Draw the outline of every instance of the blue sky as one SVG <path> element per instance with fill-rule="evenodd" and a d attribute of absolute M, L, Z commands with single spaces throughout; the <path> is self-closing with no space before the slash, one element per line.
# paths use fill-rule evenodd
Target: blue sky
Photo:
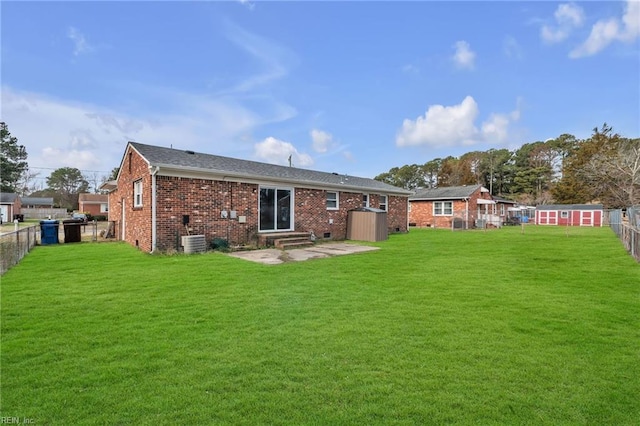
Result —
<path fill-rule="evenodd" d="M 43 182 L 53 169 L 66 166 L 104 174 L 119 165 L 127 140 L 286 165 L 290 155 L 295 166 L 372 178 L 396 166 L 492 148 L 514 149 L 524 143 L 553 138 L 567 132 L 585 138 L 605 121 L 626 137 L 640 137 L 640 1 L 621 2 L 244 2 L 1 2 L 2 119 L 28 151 L 30 165 Z"/>

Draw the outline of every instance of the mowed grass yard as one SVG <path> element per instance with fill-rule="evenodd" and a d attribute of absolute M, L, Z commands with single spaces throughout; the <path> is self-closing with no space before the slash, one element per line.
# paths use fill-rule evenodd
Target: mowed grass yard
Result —
<path fill-rule="evenodd" d="M 640 423 L 640 268 L 609 228 L 560 228 L 530 226 L 522 233 L 519 227 L 488 231 L 412 230 L 376 244 L 379 251 L 279 265 L 256 264 L 219 253 L 185 256 L 148 255 L 122 243 L 84 243 L 39 247 L 1 278 L 1 415 L 32 419 L 37 424 L 296 424 L 360 425 L 381 424 L 556 424 L 630 425 Z"/>

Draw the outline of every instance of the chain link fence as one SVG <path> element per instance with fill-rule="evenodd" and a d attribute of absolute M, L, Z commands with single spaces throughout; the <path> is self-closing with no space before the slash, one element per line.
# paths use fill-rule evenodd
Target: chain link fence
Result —
<path fill-rule="evenodd" d="M 608 223 L 610 227 L 622 242 L 625 248 L 636 260 L 640 262 L 640 206 L 634 206 L 626 209 L 626 213 L 623 209 L 605 211 L 605 223 Z"/>
<path fill-rule="evenodd" d="M 18 263 L 37 243 L 37 235 L 39 232 L 39 226 L 29 226 L 18 230 L 0 235 L 0 275 L 4 274 L 7 270 Z"/>

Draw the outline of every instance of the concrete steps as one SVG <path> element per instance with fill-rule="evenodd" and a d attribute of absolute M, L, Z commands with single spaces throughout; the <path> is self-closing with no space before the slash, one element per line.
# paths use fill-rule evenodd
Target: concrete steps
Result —
<path fill-rule="evenodd" d="M 311 239 L 311 234 L 307 232 L 286 232 L 282 233 L 277 233 L 263 234 L 259 236 L 259 244 L 262 246 L 272 246 L 276 248 L 284 250 L 288 249 L 308 247 L 314 245 L 314 243 Z"/>

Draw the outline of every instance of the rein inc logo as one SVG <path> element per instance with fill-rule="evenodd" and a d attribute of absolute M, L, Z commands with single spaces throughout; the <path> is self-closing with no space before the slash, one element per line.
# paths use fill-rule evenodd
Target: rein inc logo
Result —
<path fill-rule="evenodd" d="M 25 417 L 16 417 L 4 416 L 0 416 L 0 424 L 36 424 L 35 420 L 31 418 Z"/>

